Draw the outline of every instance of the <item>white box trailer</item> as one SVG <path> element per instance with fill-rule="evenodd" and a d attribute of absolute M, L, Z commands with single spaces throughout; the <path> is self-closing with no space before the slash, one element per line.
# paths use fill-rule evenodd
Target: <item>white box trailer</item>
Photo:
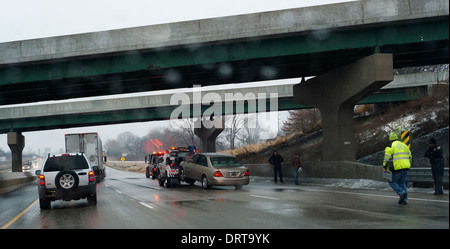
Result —
<path fill-rule="evenodd" d="M 105 178 L 106 174 L 104 166 L 104 162 L 106 162 L 106 158 L 104 155 L 102 147 L 102 142 L 97 132 L 93 133 L 85 133 L 65 134 L 65 153 L 84 153 L 93 168 L 98 182 L 99 182 Z"/>

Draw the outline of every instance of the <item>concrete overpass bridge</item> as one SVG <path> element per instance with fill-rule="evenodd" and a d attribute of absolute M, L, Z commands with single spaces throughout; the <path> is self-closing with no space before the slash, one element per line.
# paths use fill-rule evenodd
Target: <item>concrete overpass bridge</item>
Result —
<path fill-rule="evenodd" d="M 355 160 L 353 140 L 352 113 L 354 105 L 389 82 L 393 80 L 392 68 L 448 63 L 449 5 L 446 0 L 419 1 L 407 0 L 373 1 L 363 1 L 201 20 L 67 36 L 4 43 L 0 44 L 0 105 L 4 105 L 42 101 L 189 87 L 198 84 L 203 86 L 313 76 L 318 76 L 293 87 L 294 103 L 320 108 L 324 125 L 324 160 Z M 14 136 L 14 143 L 20 148 L 20 136 Z"/>

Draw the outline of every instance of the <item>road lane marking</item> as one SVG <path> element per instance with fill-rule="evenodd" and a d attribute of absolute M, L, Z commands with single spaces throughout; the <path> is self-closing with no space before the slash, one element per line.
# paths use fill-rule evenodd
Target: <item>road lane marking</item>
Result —
<path fill-rule="evenodd" d="M 383 195 L 376 194 L 360 193 L 352 192 L 336 191 L 328 190 L 312 189 L 308 189 L 305 191 L 310 191 L 315 192 L 313 191 L 320 192 L 336 193 L 343 194 L 355 195 L 368 196 L 376 197 L 391 198 L 398 198 L 397 196 Z M 449 203 L 449 201 L 445 200 L 424 199 L 421 198 L 409 197 L 408 196 L 408 200 L 414 200 L 423 201 L 434 202 Z"/>
<path fill-rule="evenodd" d="M 139 202 L 140 204 L 148 208 L 153 209 L 154 209 L 154 207 L 150 205 L 143 202 Z"/>
<path fill-rule="evenodd" d="M 264 196 L 254 195 L 250 195 L 250 196 L 260 198 L 270 199 L 275 200 L 280 200 L 277 198 L 270 197 Z"/>
<path fill-rule="evenodd" d="M 0 228 L 2 229 L 6 229 L 12 224 L 16 221 L 28 211 L 39 199 L 37 199 L 25 209 L 18 215 L 9 222 Z"/>

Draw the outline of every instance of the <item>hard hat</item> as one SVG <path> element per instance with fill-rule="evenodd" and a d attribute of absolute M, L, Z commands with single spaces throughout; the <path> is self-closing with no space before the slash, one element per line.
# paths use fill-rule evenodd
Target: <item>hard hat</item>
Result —
<path fill-rule="evenodd" d="M 391 141 L 398 140 L 397 134 L 395 132 L 391 132 L 389 135 L 389 140 Z"/>

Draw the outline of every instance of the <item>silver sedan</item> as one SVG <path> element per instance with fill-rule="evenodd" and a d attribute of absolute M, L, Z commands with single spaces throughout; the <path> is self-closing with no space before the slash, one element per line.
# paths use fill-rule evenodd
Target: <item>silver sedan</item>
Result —
<path fill-rule="evenodd" d="M 244 185 L 249 185 L 249 172 L 247 168 L 241 164 L 237 158 L 228 154 L 218 153 L 199 153 L 194 156 L 188 161 L 183 162 L 181 165 L 184 171 L 185 181 L 192 185 L 195 181 L 199 181 L 204 189 L 209 189 L 212 185 L 227 186 L 235 186 L 236 189 L 240 189 Z"/>

